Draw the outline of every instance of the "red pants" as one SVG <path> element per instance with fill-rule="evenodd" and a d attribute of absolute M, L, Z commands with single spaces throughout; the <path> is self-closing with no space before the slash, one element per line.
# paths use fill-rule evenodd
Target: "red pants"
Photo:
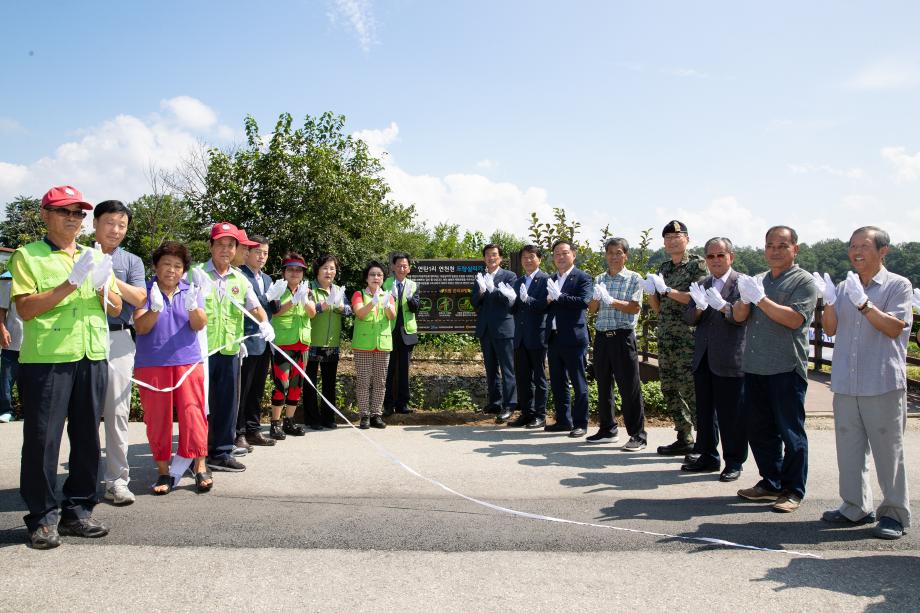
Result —
<path fill-rule="evenodd" d="M 192 365 L 149 367 L 135 368 L 134 375 L 136 379 L 161 389 L 174 386 L 188 369 L 194 369 L 180 387 L 170 392 L 157 392 L 139 386 L 140 399 L 143 409 L 149 444 L 155 461 L 170 461 L 172 451 L 173 407 L 175 407 L 179 424 L 179 436 L 178 455 L 189 458 L 207 456 L 208 425 L 204 409 L 205 403 L 203 369 L 201 363 Z"/>

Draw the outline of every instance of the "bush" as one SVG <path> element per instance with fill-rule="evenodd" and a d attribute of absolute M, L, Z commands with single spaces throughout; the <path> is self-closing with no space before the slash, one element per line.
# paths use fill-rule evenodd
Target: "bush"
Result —
<path fill-rule="evenodd" d="M 468 390 L 460 388 L 452 390 L 442 398 L 440 407 L 442 410 L 457 411 L 462 411 L 475 410 L 476 406 Z"/>

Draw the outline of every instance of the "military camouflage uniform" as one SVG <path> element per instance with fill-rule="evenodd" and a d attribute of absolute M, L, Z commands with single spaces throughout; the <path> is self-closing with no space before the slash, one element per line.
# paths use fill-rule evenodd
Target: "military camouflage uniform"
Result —
<path fill-rule="evenodd" d="M 685 305 L 659 294 L 661 306 L 658 316 L 657 334 L 659 371 L 662 391 L 669 416 L 673 421 L 677 431 L 689 436 L 696 423 L 695 392 L 692 365 L 694 346 L 693 328 L 683 321 L 683 312 Z M 692 282 L 698 282 L 708 274 L 704 261 L 698 256 L 685 254 L 680 264 L 674 264 L 670 259 L 662 263 L 657 270 L 669 288 L 686 292 Z"/>

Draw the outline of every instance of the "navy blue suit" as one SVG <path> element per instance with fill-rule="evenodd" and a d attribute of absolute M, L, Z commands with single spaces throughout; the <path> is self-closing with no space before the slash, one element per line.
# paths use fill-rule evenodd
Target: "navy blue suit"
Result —
<path fill-rule="evenodd" d="M 236 428 L 237 435 L 253 434 L 260 431 L 261 406 L 266 379 L 270 368 L 272 351 L 259 332 L 257 324 L 247 317 L 244 317 L 244 331 L 246 335 L 257 335 L 244 340 L 248 356 L 243 362 L 239 376 L 240 390 Z M 244 264 L 239 268 L 250 282 L 261 306 L 270 320 L 277 307 L 266 299 L 264 291 L 273 283 L 271 277 L 263 272 L 259 273 L 262 283 L 262 289 L 257 282 L 254 272 Z"/>
<path fill-rule="evenodd" d="M 510 305 L 507 298 L 497 290 L 480 293 L 478 283 L 473 283 L 471 302 L 477 312 L 476 335 L 480 341 L 486 372 L 488 396 L 488 408 L 501 407 L 515 409 L 517 405 L 516 385 L 515 381 L 513 340 L 515 335 L 515 327 Z M 502 282 L 512 286 L 518 278 L 510 271 L 498 268 L 494 276 L 494 283 L 496 287 Z"/>
<path fill-rule="evenodd" d="M 524 417 L 546 417 L 547 384 L 545 370 L 547 350 L 547 281 L 549 277 L 545 272 L 536 271 L 528 289 L 528 303 L 523 303 L 519 296 L 512 307 L 515 323 L 514 344 L 514 355 L 518 405 Z M 516 280 L 513 287 L 517 294 L 525 281 L 525 275 Z"/>
<path fill-rule="evenodd" d="M 576 428 L 587 428 L 589 411 L 585 361 L 589 343 L 586 312 L 593 295 L 593 279 L 586 273 L 573 267 L 566 278 L 559 299 L 549 302 L 547 325 L 549 332 L 548 350 L 550 375 L 553 394 L 556 423 Z M 574 398 L 570 400 L 569 380 L 573 386 Z M 557 272 L 551 278 L 558 281 Z"/>

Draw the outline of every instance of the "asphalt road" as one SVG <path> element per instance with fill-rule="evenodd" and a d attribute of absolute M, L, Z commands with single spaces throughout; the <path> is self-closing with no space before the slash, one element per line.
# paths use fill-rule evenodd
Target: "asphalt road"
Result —
<path fill-rule="evenodd" d="M 18 481 L 21 424 L 2 425 L 0 435 L 0 610 L 217 610 L 240 609 L 357 610 L 618 610 L 628 608 L 691 611 L 736 610 L 740 607 L 798 610 L 919 610 L 917 541 L 913 533 L 894 543 L 870 538 L 869 528 L 833 529 L 819 521 L 821 512 L 836 505 L 836 470 L 833 434 L 821 420 L 810 420 L 810 491 L 800 511 L 790 515 L 773 514 L 762 504 L 741 502 L 734 492 L 758 479 L 751 458 L 739 483 L 721 484 L 714 475 L 680 474 L 678 459 L 657 457 L 653 446 L 671 441 L 671 431 L 650 430 L 650 450 L 629 455 L 609 446 L 590 446 L 556 435 L 488 427 L 392 428 L 367 434 L 418 471 L 472 497 L 526 512 L 601 525 L 607 528 L 535 520 L 501 513 L 458 497 L 406 472 L 349 429 L 316 433 L 257 450 L 244 460 L 249 469 L 243 474 L 215 473 L 215 491 L 198 496 L 190 478 L 167 497 L 150 496 L 148 486 L 155 478 L 142 424 L 132 424 L 130 455 L 136 504 L 120 509 L 101 502 L 95 514 L 112 528 L 109 537 L 96 540 L 65 539 L 65 545 L 47 553 L 26 548 Z M 717 538 L 752 546 L 814 554 L 818 558 L 747 550 L 674 537 Z M 907 469 L 913 492 L 919 491 L 920 467 L 911 453 Z M 910 426 L 908 450 L 920 443 L 920 433 Z M 62 453 L 61 475 L 66 474 L 66 448 Z"/>

